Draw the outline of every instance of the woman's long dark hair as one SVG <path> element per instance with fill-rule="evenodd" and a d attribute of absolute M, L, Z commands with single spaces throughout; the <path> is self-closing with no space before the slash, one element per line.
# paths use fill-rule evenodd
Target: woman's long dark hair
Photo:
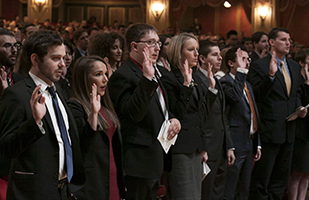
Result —
<path fill-rule="evenodd" d="M 90 97 L 91 89 L 90 91 L 91 86 L 89 86 L 88 80 L 88 76 L 94 66 L 95 62 L 101 62 L 107 65 L 102 58 L 98 56 L 86 56 L 78 59 L 74 66 L 72 81 L 73 79 L 72 90 L 73 94 L 71 99 L 76 100 L 81 103 L 88 116 L 91 110 L 90 103 Z M 116 127 L 120 127 L 119 119 L 118 118 L 113 107 L 108 91 L 108 88 L 106 88 L 105 93 L 101 98 L 101 105 L 109 117 Z M 103 130 L 103 127 L 107 129 L 110 127 L 107 122 L 99 112 L 98 116 L 98 120 L 99 130 Z"/>

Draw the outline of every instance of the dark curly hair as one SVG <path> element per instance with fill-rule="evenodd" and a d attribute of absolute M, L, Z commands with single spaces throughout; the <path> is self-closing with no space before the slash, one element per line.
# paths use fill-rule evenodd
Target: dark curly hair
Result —
<path fill-rule="evenodd" d="M 122 56 L 124 55 L 125 51 L 125 42 L 123 37 L 117 33 L 116 32 L 113 32 L 109 33 L 100 33 L 92 37 L 90 40 L 88 49 L 89 55 L 95 55 L 99 56 L 103 58 L 108 57 L 111 48 L 114 44 L 117 39 L 120 41 L 122 52 Z"/>

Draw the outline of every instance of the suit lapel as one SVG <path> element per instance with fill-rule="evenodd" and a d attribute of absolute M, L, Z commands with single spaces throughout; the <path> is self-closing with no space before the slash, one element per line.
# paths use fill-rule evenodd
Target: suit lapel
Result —
<path fill-rule="evenodd" d="M 128 59 L 129 65 L 129 66 L 131 69 L 135 74 L 135 75 L 138 79 L 139 80 L 143 75 L 143 71 L 130 59 Z M 159 98 L 157 92 L 155 92 L 154 96 L 155 100 L 158 105 L 163 116 L 164 116 L 164 113 L 163 113 Z M 166 94 L 166 92 L 164 92 L 162 83 L 161 84 L 159 80 L 159 84 L 160 84 L 163 91 L 163 96 L 166 103 L 166 98 L 164 94 Z M 167 103 L 164 104 L 167 105 Z"/>
<path fill-rule="evenodd" d="M 220 82 L 219 81 L 215 76 L 214 78 L 216 82 L 216 88 L 218 89 L 218 93 L 220 101 L 222 108 L 223 112 L 225 109 L 225 100 L 222 87 Z"/>
<path fill-rule="evenodd" d="M 176 69 L 172 71 L 174 72 L 172 73 L 174 73 L 176 78 L 181 85 L 183 85 L 184 82 L 184 78 L 180 71 L 181 70 Z"/>
<path fill-rule="evenodd" d="M 129 66 L 131 69 L 139 79 L 143 76 L 143 72 L 129 57 L 128 62 Z"/>

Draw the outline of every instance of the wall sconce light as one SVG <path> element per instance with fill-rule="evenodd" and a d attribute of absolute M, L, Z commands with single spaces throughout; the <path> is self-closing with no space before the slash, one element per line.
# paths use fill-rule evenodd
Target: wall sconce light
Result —
<path fill-rule="evenodd" d="M 162 3 L 157 1 L 158 2 L 154 2 L 151 7 L 151 9 L 156 20 L 157 21 L 159 20 L 165 8 L 165 7 Z"/>
<path fill-rule="evenodd" d="M 261 19 L 261 26 L 264 26 L 264 22 L 269 11 L 269 6 L 262 6 L 258 8 L 258 13 Z"/>
<path fill-rule="evenodd" d="M 43 7 L 46 3 L 46 0 L 34 0 L 34 3 L 38 8 L 39 11 L 40 13 Z"/>
<path fill-rule="evenodd" d="M 225 1 L 223 5 L 224 5 L 225 8 L 230 8 L 231 6 L 231 4 L 227 1 Z"/>

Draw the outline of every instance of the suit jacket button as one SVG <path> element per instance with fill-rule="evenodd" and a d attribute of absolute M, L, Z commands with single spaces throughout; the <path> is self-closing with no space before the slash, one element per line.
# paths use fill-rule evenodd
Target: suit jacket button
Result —
<path fill-rule="evenodd" d="M 55 152 L 54 156 L 57 157 L 58 157 L 59 153 L 58 151 L 56 152 Z"/>
<path fill-rule="evenodd" d="M 58 175 L 60 174 L 56 173 L 54 175 L 55 178 L 58 178 Z"/>

